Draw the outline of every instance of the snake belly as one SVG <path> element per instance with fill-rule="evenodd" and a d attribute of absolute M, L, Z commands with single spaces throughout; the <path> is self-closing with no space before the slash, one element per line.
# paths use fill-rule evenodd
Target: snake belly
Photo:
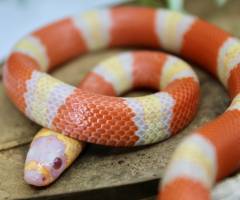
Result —
<path fill-rule="evenodd" d="M 106 93 L 100 94 L 94 93 L 94 85 L 91 92 L 71 86 L 56 79 L 45 73 L 70 59 L 87 52 L 104 48 L 129 46 L 140 47 L 161 48 L 181 56 L 198 64 L 218 78 L 229 92 L 232 102 L 228 109 L 216 119 L 202 126 L 184 140 L 177 148 L 163 178 L 159 199 L 210 199 L 210 190 L 214 183 L 233 172 L 239 168 L 239 161 L 238 156 L 240 152 L 239 142 L 240 104 L 240 95 L 238 95 L 240 88 L 239 74 L 240 64 L 240 44 L 238 40 L 222 30 L 210 24 L 195 17 L 162 9 L 158 9 L 134 7 L 117 7 L 112 9 L 95 10 L 61 20 L 40 29 L 25 37 L 14 47 L 13 51 L 5 63 L 3 78 L 7 94 L 15 104 L 28 118 L 45 127 L 75 139 L 92 143 L 114 146 L 130 146 L 150 144 L 163 140 L 175 134 L 190 122 L 196 111 L 198 99 L 198 89 L 197 80 L 193 74 L 175 72 L 183 68 L 182 64 L 176 65 L 167 57 L 158 67 L 153 67 L 150 60 L 146 59 L 135 61 L 134 55 L 118 58 L 110 64 L 115 70 L 106 65 L 97 67 L 90 77 L 102 84 Z M 126 98 L 107 96 L 105 94 L 117 96 L 130 89 L 144 86 L 162 91 L 145 97 L 131 98 Z M 123 83 L 112 77 L 115 73 L 121 73 L 125 78 Z M 143 70 L 136 70 L 137 66 L 141 66 Z M 157 105 L 157 109 L 150 105 Z M 146 64 L 147 60 L 151 64 Z"/>

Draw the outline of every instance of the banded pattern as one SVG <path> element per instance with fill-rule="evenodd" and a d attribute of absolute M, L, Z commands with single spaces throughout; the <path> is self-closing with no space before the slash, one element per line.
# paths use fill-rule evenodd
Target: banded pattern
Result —
<path fill-rule="evenodd" d="M 43 125 L 45 127 L 51 127 L 52 121 L 56 115 L 60 106 L 64 103 L 66 98 L 74 91 L 74 87 L 68 85 L 58 80 L 52 78 L 40 72 L 34 71 L 31 78 L 26 83 L 27 87 L 27 91 L 24 95 L 25 100 L 26 104 L 26 115 L 31 119 L 38 123 Z"/>
<path fill-rule="evenodd" d="M 17 43 L 14 48 L 14 51 L 17 52 L 23 53 L 29 56 L 33 59 L 36 60 L 39 66 L 41 71 L 47 71 L 47 70 L 49 63 L 48 58 L 45 47 L 42 43 L 38 38 L 32 35 L 24 38 Z"/>
<path fill-rule="evenodd" d="M 181 184 L 186 179 L 190 182 L 196 183 L 203 186 L 202 188 L 210 189 L 213 184 L 216 177 L 216 165 L 217 167 L 216 158 L 216 154 L 214 145 L 200 134 L 196 133 L 190 136 L 186 139 L 179 145 L 172 158 L 172 161 L 169 166 L 162 183 L 163 190 L 162 193 L 170 192 L 171 187 L 174 182 L 178 181 L 181 188 L 175 191 L 175 193 L 171 195 L 172 197 L 176 195 L 176 198 L 181 193 L 180 189 L 182 189 Z M 203 198 L 205 195 L 205 193 L 201 194 L 195 192 L 195 195 L 200 195 L 199 197 Z M 196 188 L 190 188 L 194 190 Z"/>
<path fill-rule="evenodd" d="M 131 54 L 130 53 L 126 53 L 119 56 L 115 57 L 111 59 L 106 60 L 108 61 L 103 62 L 92 71 L 100 76 L 112 85 L 114 89 L 116 94 L 119 95 L 125 92 L 131 88 L 132 88 L 132 81 L 133 83 L 132 76 L 132 71 L 133 59 Z M 121 81 L 125 80 L 124 81 L 124 82 Z"/>
<path fill-rule="evenodd" d="M 218 76 L 222 83 L 227 87 L 229 77 L 231 72 L 240 62 L 240 43 L 238 39 L 234 38 L 230 38 L 226 40 L 220 48 L 218 58 L 218 67 L 217 65 Z"/>
<path fill-rule="evenodd" d="M 146 97 L 134 98 L 124 98 L 120 99 L 112 98 L 112 102 L 104 96 L 90 95 L 84 92 L 76 91 L 68 98 L 64 105 L 60 107 L 55 119 L 53 121 L 53 126 L 59 131 L 64 129 L 64 133 L 78 139 L 96 143 L 107 144 L 113 146 L 140 145 L 154 143 L 166 138 L 172 134 L 170 129 L 174 115 L 173 111 L 176 101 L 166 89 L 163 93 L 158 93 Z M 163 64 L 173 58 L 159 53 L 149 52 L 134 52 L 132 53 L 125 53 L 109 59 L 96 66 L 84 80 L 83 84 L 85 89 L 91 90 L 91 84 L 95 84 L 95 92 L 98 84 L 99 91 L 103 81 L 91 83 L 92 77 L 97 75 L 114 88 L 115 94 L 119 95 L 137 86 L 134 81 L 139 82 L 143 76 L 147 76 L 153 73 L 150 68 L 146 74 L 137 73 L 145 67 L 142 62 L 141 66 L 135 67 L 137 58 L 157 60 L 154 70 L 158 67 L 159 74 L 156 79 L 161 82 L 160 74 L 165 65 Z M 182 80 L 187 86 L 186 78 L 190 79 L 193 84 L 197 84 L 196 76 L 187 63 L 183 63 L 175 68 L 177 69 L 172 71 L 168 81 L 173 84 L 175 80 Z M 198 92 L 198 87 L 192 88 L 187 85 L 188 93 L 185 98 L 195 97 Z M 196 107 L 188 111 L 193 114 L 198 104 L 193 104 Z M 123 80 L 125 82 L 120 89 L 116 89 Z M 152 88 L 159 88 L 159 82 L 153 81 L 157 84 Z M 182 71 L 187 72 L 185 76 L 181 76 Z M 85 125 L 79 125 L 84 122 L 79 119 L 85 119 Z M 160 60 L 163 60 L 162 65 L 158 65 Z M 180 103 L 184 109 L 185 102 Z M 174 58 L 175 61 L 180 63 L 179 59 Z M 100 104 L 95 104 L 97 98 Z M 74 120 L 72 115 L 78 115 Z M 183 117 L 182 121 L 186 126 L 184 117 Z M 86 110 L 84 113 L 80 112 L 82 109 Z M 74 101 L 76 106 L 72 107 Z M 65 120 L 61 121 L 64 115 Z M 107 134 L 111 130 L 111 135 Z M 78 108 L 79 112 L 75 113 Z M 84 82 L 88 82 L 87 86 Z M 177 74 L 180 74 L 178 79 Z M 82 105 L 84 104 L 86 108 Z"/>
<path fill-rule="evenodd" d="M 228 108 L 227 110 L 240 110 L 240 94 L 236 95 L 236 96 L 231 103 L 231 104 Z"/>
<path fill-rule="evenodd" d="M 172 52 L 178 53 L 181 49 L 184 37 L 185 34 L 194 22 L 195 22 L 196 18 L 192 16 L 188 16 L 177 12 L 170 12 L 166 10 L 161 10 L 156 13 L 156 30 L 158 37 L 159 42 L 163 48 Z"/>
<path fill-rule="evenodd" d="M 175 57 L 168 57 L 168 58 L 163 67 L 161 75 L 160 88 L 162 89 L 166 87 L 168 85 L 175 80 L 183 78 L 193 77 L 195 81 L 199 82 L 195 74 L 192 70 L 188 68 L 186 63 L 181 60 L 180 60 Z"/>
<path fill-rule="evenodd" d="M 52 78 L 43 75 L 43 73 L 36 71 L 32 73 L 32 78 L 27 81 L 27 91 L 25 97 L 27 103 L 26 112 L 27 116 L 46 127 L 54 127 L 59 130 L 66 126 L 64 133 L 83 140 L 88 140 L 92 142 L 106 144 L 114 146 L 151 144 L 164 139 L 171 135 L 171 126 L 174 115 L 173 111 L 175 104 L 179 104 L 171 95 L 167 90 L 144 97 L 114 99 L 112 104 L 108 97 L 94 95 L 90 95 L 85 92 L 76 90 L 74 88 Z M 127 80 L 125 86 L 117 92 L 120 94 L 137 86 L 137 84 L 143 85 L 142 80 L 147 77 L 152 75 L 157 71 L 158 75 L 155 74 L 151 84 L 146 84 L 148 81 L 144 79 L 145 85 L 157 89 L 162 81 L 161 74 L 164 73 L 169 74 L 166 86 L 180 80 L 187 86 L 189 94 L 185 98 L 193 96 L 199 92 L 198 87 L 194 88 L 188 87 L 189 81 L 197 85 L 198 81 L 195 74 L 187 63 L 181 62 L 177 58 L 164 54 L 153 52 L 141 51 L 139 52 L 124 53 L 108 59 L 95 67 L 87 76 L 79 86 L 79 87 L 89 91 L 93 89 L 99 93 L 107 95 L 108 91 L 101 90 L 102 86 L 102 79 L 109 85 L 118 86 L 123 80 Z M 51 165 L 41 160 L 37 161 L 32 159 L 31 152 L 37 150 L 31 150 L 39 147 L 33 142 L 26 161 L 25 168 L 25 179 L 28 183 L 40 186 L 53 181 L 57 178 L 52 172 L 54 158 L 51 157 Z M 45 139 L 49 145 L 49 135 L 53 135 L 53 131 L 42 131 L 35 137 L 34 141 L 41 135 L 41 140 L 44 145 Z M 80 122 L 82 126 L 72 126 L 71 119 L 78 114 L 77 120 L 84 118 L 85 126 Z M 180 63 L 174 68 L 165 69 L 166 64 L 173 60 L 173 64 Z M 151 69 L 148 68 L 150 62 L 139 62 L 140 60 L 151 61 Z M 71 156 L 69 160 L 73 161 L 77 156 Z M 68 158 L 67 152 L 60 157 Z M 196 104 L 194 109 L 188 110 L 193 113 L 196 109 Z M 107 134 L 109 130 L 113 131 L 111 135 Z M 58 154 L 63 154 L 64 150 L 60 150 Z M 144 74 L 138 73 L 148 69 Z M 70 111 L 67 116 L 64 110 Z M 185 117 L 181 120 L 185 125 Z M 41 97 L 41 91 L 46 95 Z M 43 182 L 39 177 L 45 177 Z M 30 175 L 34 173 L 34 166 L 36 171 L 34 175 Z M 97 98 L 100 103 L 95 103 Z M 78 135 L 80 131 L 83 135 Z M 89 116 L 88 120 L 85 116 Z M 119 123 L 115 123 L 118 119 Z M 79 150 L 75 153 L 79 154 Z M 184 71 L 184 76 L 181 75 Z M 95 79 L 97 74 L 98 79 Z M 181 92 L 181 87 L 178 91 Z"/>
<path fill-rule="evenodd" d="M 87 12 L 79 15 L 72 18 L 74 24 L 79 30 L 82 34 L 89 50 L 95 50 L 101 48 L 106 47 L 109 45 L 110 37 L 110 32 L 109 32 L 111 25 L 111 21 L 110 12 L 107 10 L 94 10 Z"/>
<path fill-rule="evenodd" d="M 146 97 L 142 97 L 126 99 L 128 106 L 135 112 L 134 123 L 137 125 L 138 129 L 135 134 L 139 137 L 138 141 L 136 141 L 136 145 L 141 145 L 154 143 L 162 140 L 169 137 L 171 134 L 170 130 L 170 126 L 173 114 L 173 108 L 176 101 L 166 92 L 162 92 L 151 95 Z"/>
<path fill-rule="evenodd" d="M 101 64 L 85 78 L 82 88 L 101 94 L 87 92 L 60 82 L 40 71 L 47 71 L 68 60 L 89 51 L 109 47 L 135 46 L 160 47 L 178 54 L 198 64 L 218 78 L 228 90 L 233 102 L 229 109 L 222 115 L 215 120 L 204 125 L 178 147 L 168 168 L 163 183 L 162 191 L 158 198 L 167 199 L 210 199 L 209 190 L 215 182 L 239 168 L 239 157 L 240 151 L 238 127 L 240 122 L 239 99 L 240 83 L 239 40 L 220 29 L 195 17 L 160 9 L 129 7 L 117 7 L 110 9 L 96 10 L 58 21 L 34 32 L 19 42 L 4 65 L 4 84 L 8 95 L 20 110 L 36 122 L 51 129 L 77 139 L 94 143 L 116 146 L 129 146 L 153 143 L 175 134 L 190 122 L 195 113 L 198 102 L 199 92 L 197 80 L 192 70 L 188 70 L 185 63 L 167 55 L 146 52 L 136 53 L 129 53 L 111 59 Z M 139 87 L 147 87 L 163 91 L 150 96 L 135 98 L 123 98 L 104 96 L 105 95 L 118 95 L 127 90 Z M 186 149 L 190 148 L 194 152 L 194 156 Z M 33 169 L 37 167 L 35 162 L 29 169 Z M 157 106 L 154 110 L 149 104 Z M 49 184 L 53 179 L 42 184 Z M 162 122 L 157 124 L 157 118 Z"/>

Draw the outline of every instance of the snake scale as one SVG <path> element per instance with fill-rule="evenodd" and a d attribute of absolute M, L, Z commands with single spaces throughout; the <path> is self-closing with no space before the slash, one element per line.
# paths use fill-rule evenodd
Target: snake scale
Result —
<path fill-rule="evenodd" d="M 210 190 L 216 182 L 237 170 L 240 164 L 238 156 L 240 152 L 240 131 L 238 127 L 240 123 L 240 79 L 240 42 L 229 34 L 222 30 L 196 17 L 162 9 L 157 9 L 141 7 L 115 7 L 108 9 L 92 10 L 73 17 L 69 17 L 48 25 L 34 32 L 20 40 L 13 49 L 4 66 L 3 78 L 6 92 L 15 105 L 31 120 L 44 127 L 34 138 L 26 159 L 24 179 L 27 183 L 37 186 L 45 186 L 54 181 L 73 161 L 79 154 L 86 142 L 112 146 L 122 146 L 126 147 L 156 143 L 176 134 L 191 121 L 197 110 L 199 98 L 199 85 L 196 75 L 187 63 L 173 56 L 155 51 L 136 51 L 123 53 L 108 59 L 98 64 L 85 78 L 78 87 L 71 86 L 46 74 L 61 64 L 79 55 L 99 49 L 115 47 L 144 47 L 165 50 L 180 56 L 197 64 L 217 78 L 229 92 L 232 102 L 226 111 L 216 119 L 200 127 L 182 141 L 177 148 L 166 170 L 158 197 L 159 199 L 170 200 L 210 199 Z M 122 98 L 118 96 L 129 90 L 145 87 L 160 91 L 153 94 L 141 97 Z"/>

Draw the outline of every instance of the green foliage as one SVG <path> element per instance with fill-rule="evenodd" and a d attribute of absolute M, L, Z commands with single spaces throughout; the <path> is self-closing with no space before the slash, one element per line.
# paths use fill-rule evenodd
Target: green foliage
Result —
<path fill-rule="evenodd" d="M 173 10 L 182 11 L 184 10 L 184 0 L 136 0 L 137 3 L 141 5 L 153 7 L 159 7 L 159 6 L 164 4 L 166 7 Z M 222 6 L 228 1 L 226 0 L 213 0 L 211 1 L 215 1 L 218 6 Z M 212 0 L 208 0 L 210 1 Z"/>
<path fill-rule="evenodd" d="M 219 6 L 223 6 L 227 1 L 228 0 L 215 0 L 215 1 Z"/>
<path fill-rule="evenodd" d="M 173 10 L 182 10 L 183 8 L 183 6 L 184 0 L 137 0 L 137 3 L 141 5 L 153 7 L 157 7 L 161 5 L 164 5 L 169 8 Z"/>
<path fill-rule="evenodd" d="M 184 0 L 167 0 L 167 4 L 168 8 L 173 9 L 171 10 L 183 11 L 184 4 Z"/>
<path fill-rule="evenodd" d="M 161 5 L 160 2 L 161 1 L 155 0 L 137 0 L 137 3 L 141 5 L 153 7 L 157 7 Z"/>

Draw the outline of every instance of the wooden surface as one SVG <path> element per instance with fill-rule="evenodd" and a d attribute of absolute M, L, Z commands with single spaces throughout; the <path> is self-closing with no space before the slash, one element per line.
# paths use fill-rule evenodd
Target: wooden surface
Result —
<path fill-rule="evenodd" d="M 61 177 L 57 182 L 46 188 L 42 189 L 37 189 L 24 183 L 23 178 L 23 171 L 24 161 L 31 139 L 40 127 L 30 121 L 21 114 L 11 103 L 5 95 L 2 83 L 0 83 L 0 126 L 1 130 L 0 145 L 0 199 L 33 198 L 40 198 L 44 197 L 52 198 L 65 197 L 65 199 L 70 198 L 92 199 L 93 195 L 97 199 L 102 199 L 101 194 L 106 198 L 103 199 L 122 198 L 127 199 L 126 193 L 129 199 L 138 199 L 150 195 L 156 191 L 156 179 L 161 178 L 164 169 L 173 151 L 180 140 L 192 130 L 207 121 L 214 118 L 225 110 L 228 104 L 228 98 L 226 93 L 222 86 L 215 80 L 207 74 L 202 71 L 195 68 L 200 78 L 201 86 L 201 103 L 197 116 L 191 124 L 183 131 L 175 137 L 155 145 L 138 148 L 121 149 L 111 148 L 95 145 L 88 145 L 85 151 L 71 167 Z M 230 32 L 236 36 L 240 36 L 240 1 L 229 0 L 229 3 L 223 8 L 216 8 L 211 1 L 206 1 L 189 0 L 187 3 L 187 11 L 200 16 Z M 76 85 L 87 72 L 92 67 L 101 60 L 124 50 L 124 49 L 101 51 L 86 55 L 66 64 L 59 70 L 53 73 L 54 76 L 69 83 Z M 146 94 L 146 92 L 133 92 L 128 95 L 141 95 Z"/>

